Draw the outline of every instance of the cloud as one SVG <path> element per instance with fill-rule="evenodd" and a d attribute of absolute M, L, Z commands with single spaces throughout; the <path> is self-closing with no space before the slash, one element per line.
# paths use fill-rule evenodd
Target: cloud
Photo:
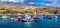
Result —
<path fill-rule="evenodd" d="M 34 4 L 34 2 L 29 2 L 26 4 Z"/>
<path fill-rule="evenodd" d="M 7 2 L 7 1 L 10 2 L 19 2 L 23 3 L 25 1 L 23 0 L 0 0 L 0 1 Z"/>
<path fill-rule="evenodd" d="M 25 0 L 20 0 L 21 3 L 25 2 L 23 1 Z"/>

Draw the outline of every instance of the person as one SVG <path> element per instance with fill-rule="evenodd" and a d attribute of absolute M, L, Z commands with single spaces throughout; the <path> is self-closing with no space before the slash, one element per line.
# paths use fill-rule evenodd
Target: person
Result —
<path fill-rule="evenodd" d="M 22 21 L 22 22 L 26 22 L 31 20 L 31 16 L 26 15 L 24 20 L 23 18 Z"/>
<path fill-rule="evenodd" d="M 31 20 L 31 16 L 29 16 L 28 15 L 27 20 Z"/>
<path fill-rule="evenodd" d="M 52 19 L 51 16 L 52 15 L 47 15 L 47 19 Z"/>
<path fill-rule="evenodd" d="M 46 19 L 46 15 L 42 15 L 42 19 Z"/>
<path fill-rule="evenodd" d="M 22 18 L 20 16 L 16 19 L 18 19 L 18 21 L 22 21 Z"/>
<path fill-rule="evenodd" d="M 18 21 L 22 21 L 22 18 L 18 18 Z"/>

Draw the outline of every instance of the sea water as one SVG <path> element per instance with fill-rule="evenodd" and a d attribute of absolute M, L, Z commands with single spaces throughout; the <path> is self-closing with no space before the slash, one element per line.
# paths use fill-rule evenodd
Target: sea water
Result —
<path fill-rule="evenodd" d="M 41 20 L 42 19 L 37 19 L 37 22 L 21 22 L 10 20 L 11 17 L 19 17 L 17 16 L 10 16 L 9 20 L 8 18 L 6 19 L 0 18 L 0 28 L 60 28 L 60 18 L 57 18 L 57 22 L 56 20 L 55 22 L 56 19 L 52 18 L 53 19 L 47 19 L 46 17 Z M 57 16 L 60 17 L 60 15 Z"/>

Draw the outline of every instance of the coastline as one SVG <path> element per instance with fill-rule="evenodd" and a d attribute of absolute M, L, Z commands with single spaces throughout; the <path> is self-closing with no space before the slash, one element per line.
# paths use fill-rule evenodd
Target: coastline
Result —
<path fill-rule="evenodd" d="M 60 8 L 47 7 L 43 6 L 45 7 L 41 6 L 31 6 L 27 5 L 23 4 L 25 5 L 21 4 L 15 4 L 17 5 L 13 4 L 4 3 L 0 3 L 0 7 L 1 5 L 0 10 L 0 15 L 60 15 Z M 57 12 L 56 13 L 56 14 L 53 13 Z M 56 12 L 56 10 L 57 10 L 57 11 Z"/>
<path fill-rule="evenodd" d="M 0 14 L 0 16 L 12 16 L 10 15 L 14 16 L 13 15 L 17 16 L 26 15 L 35 15 L 33 14 Z M 35 14 L 38 15 L 60 15 L 60 14 Z"/>

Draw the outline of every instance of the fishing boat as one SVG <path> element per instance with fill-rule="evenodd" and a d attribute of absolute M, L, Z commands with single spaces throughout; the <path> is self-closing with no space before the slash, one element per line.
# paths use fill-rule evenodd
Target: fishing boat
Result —
<path fill-rule="evenodd" d="M 21 22 L 35 22 L 35 19 L 32 19 L 35 17 L 29 16 L 28 15 L 24 17 L 26 18 L 21 20 L 23 21 Z"/>
<path fill-rule="evenodd" d="M 29 19 L 31 20 L 23 19 L 22 22 L 35 22 L 35 19 Z"/>

